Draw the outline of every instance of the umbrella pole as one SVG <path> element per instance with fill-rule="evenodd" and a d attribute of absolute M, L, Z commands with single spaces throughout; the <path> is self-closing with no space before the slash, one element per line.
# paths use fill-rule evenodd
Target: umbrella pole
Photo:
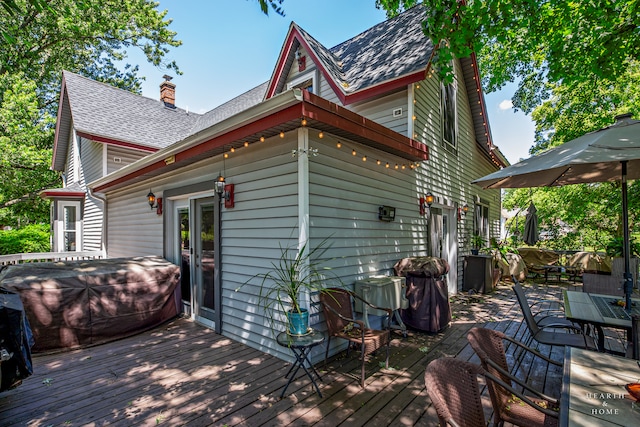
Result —
<path fill-rule="evenodd" d="M 624 276 L 625 306 L 627 313 L 631 313 L 632 304 L 631 301 L 631 296 L 633 289 L 633 277 L 630 271 L 630 242 L 629 229 L 628 206 L 627 183 L 627 161 L 621 161 L 622 177 L 622 199 L 623 221 L 624 264 L 625 269 Z M 631 356 L 638 361 L 640 357 L 639 351 L 640 347 L 637 325 L 638 323 L 637 317 L 632 318 L 632 325 L 635 324 L 636 328 L 632 327 L 630 344 L 632 347 L 632 352 Z"/>
<path fill-rule="evenodd" d="M 629 226 L 628 209 L 627 186 L 627 161 L 621 161 L 622 171 L 622 210 L 623 222 L 624 264 L 625 271 L 624 274 L 624 289 L 626 300 L 625 306 L 628 313 L 631 311 L 631 296 L 633 288 L 633 277 L 630 271 L 630 245 Z"/>

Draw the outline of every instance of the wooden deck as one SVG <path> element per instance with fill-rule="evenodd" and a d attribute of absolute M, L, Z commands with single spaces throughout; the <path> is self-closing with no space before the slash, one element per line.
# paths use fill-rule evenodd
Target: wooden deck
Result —
<path fill-rule="evenodd" d="M 432 426 L 438 423 L 426 391 L 423 377 L 425 368 L 430 361 L 443 355 L 478 361 L 466 340 L 466 332 L 475 325 L 498 329 L 518 338 L 524 333 L 519 307 L 508 285 L 502 283 L 492 295 L 457 296 L 452 298 L 453 325 L 439 335 L 411 331 L 406 339 L 397 333 L 392 342 L 391 369 L 380 369 L 380 357 L 369 362 L 365 389 L 361 389 L 357 377 L 359 366 L 357 360 L 342 354 L 330 361 L 326 370 L 322 363 L 316 366 L 323 378 L 321 399 L 316 393 L 303 373 L 290 385 L 284 398 L 279 397 L 290 364 L 219 335 L 188 320 L 178 319 L 146 333 L 111 343 L 75 351 L 34 357 L 35 373 L 15 389 L 0 393 L 0 426 L 153 426 L 157 425 L 220 426 L 378 426 Z M 562 371 L 537 364 L 524 374 L 549 394 L 559 397 Z M 532 300 L 561 298 L 561 289 L 572 284 L 526 286 L 527 295 Z M 561 361 L 563 349 L 538 347 L 542 351 Z M 490 421 L 490 402 L 487 394 L 485 407 Z"/>

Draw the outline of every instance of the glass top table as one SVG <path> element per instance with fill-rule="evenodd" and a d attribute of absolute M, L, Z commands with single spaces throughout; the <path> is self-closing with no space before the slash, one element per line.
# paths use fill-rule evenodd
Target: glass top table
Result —
<path fill-rule="evenodd" d="M 289 380 L 283 389 L 280 398 L 284 397 L 286 390 L 295 377 L 299 369 L 302 368 L 310 379 L 320 397 L 322 397 L 319 387 L 315 380 L 314 376 L 322 382 L 322 379 L 309 360 L 308 355 L 312 348 L 323 343 L 325 339 L 324 334 L 316 330 L 310 329 L 309 333 L 304 335 L 291 335 L 286 332 L 282 332 L 277 335 L 276 340 L 279 345 L 290 348 L 296 359 L 285 376 Z"/>

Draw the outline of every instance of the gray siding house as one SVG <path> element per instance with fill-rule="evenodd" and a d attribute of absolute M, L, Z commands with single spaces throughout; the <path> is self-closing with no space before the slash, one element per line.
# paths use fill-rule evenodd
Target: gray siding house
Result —
<path fill-rule="evenodd" d="M 174 106 L 175 86 L 167 80 L 161 86 L 161 100 L 142 97 L 64 71 L 52 168 L 64 172 L 65 188 L 43 193 L 53 200 L 52 221 L 57 250 L 104 250 L 109 257 L 160 255 L 182 266 L 182 298 L 186 314 L 226 336 L 287 359 L 292 358 L 288 350 L 277 346 L 257 302 L 258 287 L 248 279 L 266 271 L 280 255 L 280 247 L 315 245 L 327 238 L 331 241 L 325 264 L 347 284 L 373 275 L 392 274 L 392 266 L 403 257 L 431 255 L 447 259 L 452 267 L 447 280 L 451 294 L 460 288 L 463 256 L 470 252 L 469 238 L 475 231 L 488 237 L 499 233 L 500 190 L 483 190 L 469 182 L 508 164 L 492 141 L 474 56 L 455 61 L 455 82 L 444 85 L 430 67 L 433 46 L 421 31 L 422 6 L 418 6 L 329 49 L 292 22 L 270 80 L 201 116 Z M 325 329 L 313 294 L 305 302 L 310 309 L 312 327 Z M 395 209 L 394 220 L 380 220 L 379 209 L 383 206 Z M 428 193 L 435 197 L 430 209 L 422 202 Z M 146 200 L 149 192 L 157 198 L 152 209 Z"/>

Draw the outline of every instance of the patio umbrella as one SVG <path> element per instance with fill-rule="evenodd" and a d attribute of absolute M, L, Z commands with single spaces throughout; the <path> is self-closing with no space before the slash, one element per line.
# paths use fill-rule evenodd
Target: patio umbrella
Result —
<path fill-rule="evenodd" d="M 538 227 L 538 223 L 537 210 L 532 202 L 531 202 L 527 212 L 526 217 L 524 229 L 524 242 L 529 245 L 533 245 L 539 240 Z"/>
<path fill-rule="evenodd" d="M 630 272 L 630 254 L 627 192 L 627 179 L 640 179 L 640 121 L 631 119 L 631 114 L 617 116 L 613 125 L 586 134 L 545 152 L 478 179 L 472 182 L 487 188 L 523 188 L 612 181 L 622 181 L 622 205 L 625 273 L 624 287 L 627 311 L 631 309 L 631 293 L 634 286 Z"/>

